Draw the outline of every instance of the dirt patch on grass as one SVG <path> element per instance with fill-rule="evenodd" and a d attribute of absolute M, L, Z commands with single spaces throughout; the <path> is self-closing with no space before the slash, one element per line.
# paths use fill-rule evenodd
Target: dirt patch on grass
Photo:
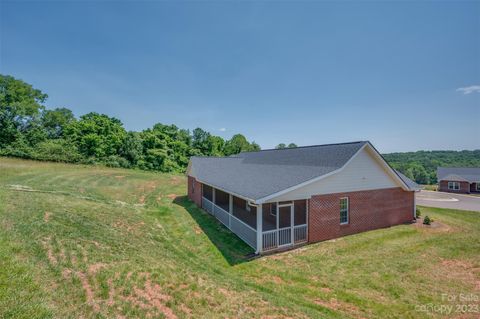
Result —
<path fill-rule="evenodd" d="M 51 214 L 51 212 L 46 211 L 44 214 L 44 222 L 47 223 L 49 222 Z"/>
<path fill-rule="evenodd" d="M 314 302 L 315 303 L 329 309 L 337 311 L 338 310 L 346 312 L 350 314 L 358 314 L 360 309 L 356 306 L 352 304 L 346 302 L 340 301 L 335 298 L 331 298 L 327 301 L 319 299 L 315 299 Z"/>
<path fill-rule="evenodd" d="M 171 300 L 170 296 L 163 293 L 162 289 L 158 284 L 152 283 L 149 273 L 140 274 L 145 278 L 145 282 L 143 287 L 134 286 L 132 294 L 125 296 L 121 295 L 121 299 L 130 303 L 135 306 L 147 311 L 147 317 L 158 316 L 159 312 L 169 319 L 176 319 L 177 317 L 171 309 L 165 303 Z"/>
<path fill-rule="evenodd" d="M 122 179 L 126 177 L 125 175 L 118 175 L 114 177 L 117 179 Z"/>
<path fill-rule="evenodd" d="M 167 197 L 172 200 L 175 200 L 177 196 L 176 194 L 168 194 Z"/>
<path fill-rule="evenodd" d="M 412 223 L 413 226 L 420 229 L 427 231 L 444 232 L 450 232 L 454 229 L 450 226 L 445 224 L 438 221 L 434 221 L 431 225 L 427 225 L 423 224 L 423 220 L 422 218 L 418 218 L 416 223 Z"/>
<path fill-rule="evenodd" d="M 141 221 L 137 223 L 129 223 L 123 220 L 119 220 L 115 222 L 114 221 L 113 227 L 121 230 L 125 230 L 130 233 L 134 233 L 138 231 L 140 231 L 138 230 L 146 224 L 142 221 Z"/>
<path fill-rule="evenodd" d="M 184 181 L 180 178 L 176 176 L 172 177 L 170 180 L 170 184 L 175 185 L 177 185 L 183 182 Z"/>
<path fill-rule="evenodd" d="M 41 241 L 41 243 L 47 254 L 47 258 L 49 262 L 52 266 L 56 266 L 58 263 L 57 257 L 55 256 L 52 245 L 51 244 L 51 239 L 52 238 L 48 237 Z"/>
<path fill-rule="evenodd" d="M 195 225 L 194 228 L 195 234 L 196 234 L 198 235 L 203 233 L 202 229 L 197 225 Z"/>
<path fill-rule="evenodd" d="M 475 267 L 471 262 L 463 260 L 449 259 L 444 259 L 440 261 L 439 271 L 441 275 L 447 278 L 456 280 L 461 281 L 468 285 L 473 284 L 475 290 L 480 290 L 480 267 Z"/>
<path fill-rule="evenodd" d="M 102 263 L 96 263 L 89 266 L 88 271 L 90 274 L 94 274 L 98 272 L 100 269 L 105 268 L 106 268 L 106 264 Z"/>

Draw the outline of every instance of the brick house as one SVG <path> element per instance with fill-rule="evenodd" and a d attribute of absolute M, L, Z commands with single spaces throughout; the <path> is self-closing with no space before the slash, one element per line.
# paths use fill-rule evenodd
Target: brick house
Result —
<path fill-rule="evenodd" d="M 347 143 L 322 145 L 241 153 L 230 157 L 192 157 L 187 168 L 189 198 L 212 215 L 259 253 L 277 250 L 302 244 L 316 242 L 365 231 L 410 222 L 415 218 L 415 192 L 419 186 L 390 167 L 369 141 Z"/>
<path fill-rule="evenodd" d="M 457 193 L 463 193 L 467 194 L 472 193 L 480 193 L 480 168 L 473 168 L 465 167 L 461 168 L 445 167 L 437 167 L 437 178 L 439 186 L 439 191 Z"/>

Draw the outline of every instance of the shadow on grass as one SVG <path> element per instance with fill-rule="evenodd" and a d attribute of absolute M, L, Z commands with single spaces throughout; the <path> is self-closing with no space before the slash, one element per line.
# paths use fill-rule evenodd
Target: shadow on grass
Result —
<path fill-rule="evenodd" d="M 228 229 L 215 218 L 196 206 L 193 202 L 189 200 L 187 196 L 180 196 L 175 198 L 174 203 L 184 208 L 189 213 L 209 239 L 214 244 L 224 257 L 227 262 L 231 265 L 235 265 L 249 261 L 252 257 L 254 253 L 254 250 Z"/>

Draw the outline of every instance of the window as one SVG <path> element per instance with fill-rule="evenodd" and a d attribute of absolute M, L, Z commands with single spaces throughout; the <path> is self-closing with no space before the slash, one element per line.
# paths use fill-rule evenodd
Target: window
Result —
<path fill-rule="evenodd" d="M 195 181 L 192 181 L 192 194 L 195 193 Z"/>
<path fill-rule="evenodd" d="M 340 224 L 348 224 L 349 220 L 349 201 L 348 197 L 344 197 L 346 198 L 340 198 Z"/>
<path fill-rule="evenodd" d="M 276 203 L 271 203 L 270 206 L 270 213 L 272 216 L 276 216 L 277 212 Z"/>
<path fill-rule="evenodd" d="M 448 182 L 448 189 L 451 190 L 459 190 L 460 188 L 460 183 L 458 182 Z"/>
<path fill-rule="evenodd" d="M 251 208 L 247 200 L 246 203 L 246 211 L 250 212 L 251 210 Z"/>
<path fill-rule="evenodd" d="M 480 191 L 480 183 L 476 183 L 476 191 Z"/>

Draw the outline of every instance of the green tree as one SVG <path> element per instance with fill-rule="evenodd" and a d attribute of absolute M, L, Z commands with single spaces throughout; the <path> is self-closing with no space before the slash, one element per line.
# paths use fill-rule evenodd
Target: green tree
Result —
<path fill-rule="evenodd" d="M 81 153 L 88 157 L 93 157 L 101 159 L 113 155 L 118 155 L 123 144 L 127 134 L 120 120 L 105 115 L 94 112 L 81 116 L 79 121 L 73 122 L 65 128 L 65 133 L 70 140 L 74 141 Z"/>
<path fill-rule="evenodd" d="M 143 160 L 144 155 L 143 140 L 140 133 L 136 132 L 128 132 L 119 151 L 119 155 L 123 157 L 130 162 L 131 166 L 137 166 L 138 163 Z"/>
<path fill-rule="evenodd" d="M 253 151 L 254 147 L 250 144 L 244 136 L 240 134 L 235 134 L 231 139 L 225 143 L 225 148 L 224 152 L 226 156 L 237 154 L 241 152 L 249 151 Z"/>
<path fill-rule="evenodd" d="M 37 143 L 39 139 L 39 134 L 42 130 L 38 123 L 38 119 L 41 112 L 44 108 L 43 104 L 47 98 L 47 95 L 36 89 L 23 81 L 7 75 L 0 75 L 0 149 L 12 143 L 23 134 L 30 131 L 29 136 L 26 136 L 26 141 L 30 144 Z M 31 142 L 29 138 L 33 139 Z"/>
<path fill-rule="evenodd" d="M 41 120 L 42 124 L 46 131 L 49 138 L 54 139 L 59 138 L 63 136 L 64 129 L 73 122 L 76 121 L 72 111 L 66 108 L 57 108 L 53 110 L 45 110 L 42 115 Z"/>
<path fill-rule="evenodd" d="M 298 146 L 294 143 L 291 143 L 287 145 L 285 143 L 281 143 L 279 144 L 274 148 L 278 149 L 293 148 L 297 147 Z"/>

